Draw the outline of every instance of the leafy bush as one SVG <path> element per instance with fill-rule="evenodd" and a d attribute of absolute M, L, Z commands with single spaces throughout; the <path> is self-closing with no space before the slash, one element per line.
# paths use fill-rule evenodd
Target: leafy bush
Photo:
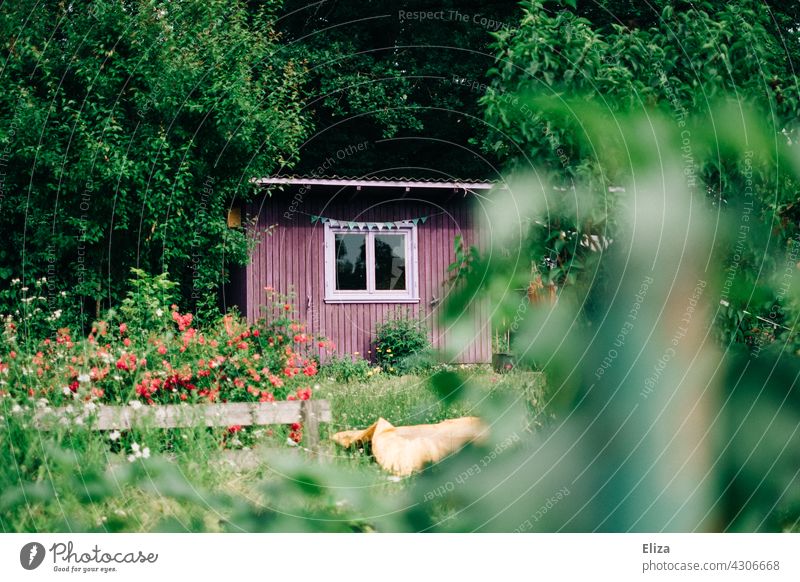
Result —
<path fill-rule="evenodd" d="M 429 354 L 431 346 L 426 328 L 421 320 L 398 316 L 378 326 L 375 341 L 376 362 L 386 371 L 392 373 L 403 373 L 416 362 L 419 363 Z"/>
<path fill-rule="evenodd" d="M 137 322 L 136 329 L 144 332 L 163 329 L 170 321 L 169 311 L 164 306 L 174 305 L 177 283 L 170 280 L 166 272 L 153 276 L 140 269 L 134 268 L 130 270 L 134 276 L 129 281 L 130 289 L 120 308 L 120 313 L 124 321 Z"/>
<path fill-rule="evenodd" d="M 332 378 L 341 383 L 356 382 L 365 382 L 381 372 L 381 368 L 372 366 L 370 362 L 357 355 L 344 355 L 344 356 L 332 355 L 320 369 L 320 375 L 325 377 Z"/>

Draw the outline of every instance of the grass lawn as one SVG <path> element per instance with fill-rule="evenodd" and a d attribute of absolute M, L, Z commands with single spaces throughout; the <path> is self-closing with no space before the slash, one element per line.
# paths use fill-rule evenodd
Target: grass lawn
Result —
<path fill-rule="evenodd" d="M 379 375 L 366 382 L 341 383 L 322 377 L 314 398 L 331 400 L 333 422 L 322 427 L 323 446 L 317 458 L 300 449 L 287 446 L 282 431 L 242 451 L 222 451 L 220 432 L 204 429 L 165 431 L 153 430 L 112 439 L 109 433 L 89 431 L 62 433 L 57 444 L 38 431 L 22 429 L 2 447 L 4 492 L 0 496 L 0 524 L 3 531 L 65 531 L 72 530 L 147 531 L 294 530 L 325 531 L 326 523 L 310 521 L 303 516 L 325 514 L 334 524 L 339 517 L 346 519 L 348 504 L 361 501 L 349 497 L 367 494 L 389 504 L 413 483 L 414 477 L 398 482 L 382 471 L 364 451 L 340 449 L 326 438 L 335 431 L 366 427 L 381 417 L 396 425 L 434 423 L 449 418 L 478 414 L 480 407 L 500 393 L 519 397 L 518 406 L 527 408 L 532 427 L 541 422 L 543 378 L 540 373 L 516 371 L 498 376 L 486 368 L 474 367 L 458 370 L 471 387 L 462 400 L 446 405 L 429 386 L 428 377 Z M 341 480 L 345 474 L 349 485 L 340 491 L 314 489 L 331 476 Z M 133 441 L 150 452 L 149 458 L 128 459 Z M 357 523 L 352 529 L 369 529 L 369 523 Z"/>

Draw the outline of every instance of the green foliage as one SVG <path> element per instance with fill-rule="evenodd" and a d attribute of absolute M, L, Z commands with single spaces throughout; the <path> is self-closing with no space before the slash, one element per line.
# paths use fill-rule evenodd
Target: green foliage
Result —
<path fill-rule="evenodd" d="M 415 366 L 421 366 L 423 359 L 431 346 L 426 325 L 422 321 L 396 313 L 395 317 L 379 325 L 376 330 L 375 347 L 376 362 L 388 373 L 405 373 Z"/>
<path fill-rule="evenodd" d="M 0 289 L 0 318 L 3 323 L 3 333 L 0 337 L 0 349 L 8 350 L 18 346 L 29 349 L 44 338 L 54 338 L 59 328 L 68 327 L 78 322 L 78 313 L 66 292 L 58 291 L 44 278 L 40 278 L 25 286 L 19 279 L 13 279 L 8 288 Z"/>
<path fill-rule="evenodd" d="M 374 377 L 381 372 L 380 368 L 375 367 L 367 360 L 357 355 L 333 355 L 328 358 L 320 369 L 320 376 L 330 378 L 342 383 L 355 382 L 364 382 Z"/>
<path fill-rule="evenodd" d="M 518 10 L 516 1 L 486 3 L 475 0 L 441 0 L 434 5 L 418 0 L 399 3 L 384 0 L 354 3 L 324 1 L 318 4 L 290 0 L 284 3 L 280 28 L 288 49 L 308 68 L 313 123 L 316 134 L 302 149 L 301 171 L 345 175 L 371 174 L 379 168 L 404 168 L 401 172 L 427 176 L 496 177 L 493 155 L 480 155 L 475 147 L 487 130 L 478 101 L 487 86 L 486 71 L 493 61 L 489 45 L 496 29 L 515 26 Z M 340 159 L 335 154 L 353 144 L 367 143 L 367 151 Z M 413 14 L 437 12 L 436 18 L 415 18 Z"/>
<path fill-rule="evenodd" d="M 169 307 L 176 301 L 175 292 L 178 283 L 170 280 L 166 272 L 152 277 L 140 269 L 133 268 L 130 272 L 134 275 L 129 281 L 130 288 L 127 296 L 122 302 L 119 309 L 121 321 L 126 322 L 135 322 L 135 330 L 147 333 L 162 329 L 170 322 L 170 312 Z"/>
<path fill-rule="evenodd" d="M 685 184 L 718 209 L 721 223 L 716 261 L 735 266 L 735 276 L 723 289 L 725 315 L 718 322 L 719 336 L 753 345 L 763 342 L 759 321 L 768 320 L 774 324 L 795 319 L 786 297 L 774 308 L 777 298 L 758 282 L 760 270 L 777 266 L 799 232 L 795 211 L 800 184 L 793 174 L 776 178 L 774 170 L 781 144 L 797 142 L 796 104 L 799 94 L 788 56 L 799 56 L 797 37 L 778 27 L 764 3 L 751 1 L 724 4 L 661 1 L 647 8 L 624 1 L 608 1 L 599 6 L 568 10 L 540 0 L 526 1 L 518 30 L 498 31 L 491 89 L 483 99 L 487 123 L 493 128 L 484 145 L 524 175 L 533 164 L 555 191 L 541 193 L 539 204 L 547 209 L 547 219 L 524 216 L 519 227 L 526 231 L 524 254 L 545 278 L 561 287 L 580 283 L 584 293 L 590 286 L 597 291 L 611 284 L 597 262 L 610 241 L 618 240 L 620 225 L 615 223 L 623 183 L 629 180 L 632 165 L 649 164 L 650 148 L 631 148 L 618 130 L 599 134 L 586 125 L 603 116 L 622 116 L 639 108 L 659 114 L 667 125 L 677 130 Z M 796 9 L 773 6 L 784 22 L 796 22 Z M 722 123 L 744 109 L 752 116 L 738 125 Z M 741 133 L 740 125 L 757 126 L 765 132 Z M 587 294 L 590 303 L 598 294 Z"/>
<path fill-rule="evenodd" d="M 181 307 L 203 309 L 206 314 L 217 305 L 217 290 L 227 278 L 227 264 L 244 264 L 248 249 L 244 229 L 228 229 L 224 214 L 234 199 L 251 196 L 250 177 L 265 175 L 293 161 L 307 129 L 300 98 L 305 68 L 280 50 L 274 26 L 276 2 L 270 1 L 255 7 L 240 1 L 183 2 L 96 0 L 85 6 L 23 0 L 6 6 L 0 15 L 0 32 L 6 41 L 0 53 L 5 64 L 0 79 L 0 138 L 4 175 L 0 209 L 0 229 L 7 239 L 0 256 L 0 289 L 14 277 L 46 277 L 55 290 L 73 292 L 85 325 L 125 297 L 132 265 L 150 273 L 170 271 L 177 279 Z"/>

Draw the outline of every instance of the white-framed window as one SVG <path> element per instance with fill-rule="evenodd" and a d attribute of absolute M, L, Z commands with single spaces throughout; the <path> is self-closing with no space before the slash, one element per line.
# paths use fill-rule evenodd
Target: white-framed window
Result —
<path fill-rule="evenodd" d="M 412 224 L 396 226 L 390 229 L 363 229 L 332 225 L 327 223 L 324 232 L 325 256 L 325 301 L 345 303 L 413 303 L 419 301 L 418 283 L 417 228 Z"/>

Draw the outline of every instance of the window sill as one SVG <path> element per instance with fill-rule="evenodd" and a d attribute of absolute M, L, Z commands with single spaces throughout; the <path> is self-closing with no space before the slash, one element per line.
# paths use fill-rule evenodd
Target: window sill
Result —
<path fill-rule="evenodd" d="M 412 304 L 421 302 L 419 298 L 397 298 L 385 297 L 369 298 L 371 297 L 354 298 L 326 297 L 324 300 L 325 303 L 338 304 Z"/>

